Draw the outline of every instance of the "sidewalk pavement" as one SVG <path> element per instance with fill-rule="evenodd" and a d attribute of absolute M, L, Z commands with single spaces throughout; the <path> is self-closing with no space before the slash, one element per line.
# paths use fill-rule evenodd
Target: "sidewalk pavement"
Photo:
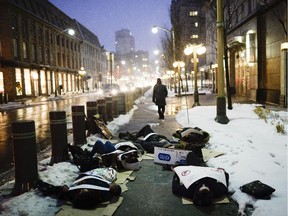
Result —
<path fill-rule="evenodd" d="M 237 215 L 238 208 L 238 204 L 229 198 L 230 203 L 226 204 L 216 204 L 211 207 L 201 208 L 195 206 L 191 204 L 182 204 L 182 199 L 172 194 L 172 184 L 173 172 L 163 170 L 162 166 L 158 164 L 155 164 L 153 159 L 145 159 L 141 161 L 141 167 L 139 171 L 134 171 L 132 175 L 136 177 L 134 181 L 127 184 L 128 190 L 121 195 L 125 198 L 114 214 L 114 216 L 134 215 L 143 216 L 149 215 L 153 216 L 160 215 L 170 216 L 179 215 L 183 216 L 198 215 L 213 215 L 217 216 L 230 215 Z M 158 117 L 157 109 L 148 96 L 145 102 L 141 104 L 137 104 L 138 109 L 135 110 L 129 123 L 120 128 L 119 132 L 137 132 L 146 125 L 149 124 L 156 133 L 166 136 L 168 139 L 172 139 L 172 135 L 177 129 L 181 127 L 176 121 L 175 116 L 178 111 L 188 108 L 191 108 L 194 101 L 193 96 L 181 97 L 172 96 L 167 98 L 167 103 L 165 115 L 165 120 L 159 120 Z M 215 95 L 200 95 L 200 103 L 208 105 L 215 105 L 216 99 Z"/>

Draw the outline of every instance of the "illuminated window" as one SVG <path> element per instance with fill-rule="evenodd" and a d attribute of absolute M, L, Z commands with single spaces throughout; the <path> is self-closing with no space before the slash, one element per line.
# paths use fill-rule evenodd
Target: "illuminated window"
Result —
<path fill-rule="evenodd" d="M 46 81 L 45 77 L 46 79 L 45 75 L 45 71 L 43 70 L 41 70 L 40 73 L 40 81 L 41 89 L 41 93 L 44 94 L 46 93 Z"/>
<path fill-rule="evenodd" d="M 198 11 L 190 11 L 189 15 L 192 16 L 197 16 L 198 15 Z"/>
<path fill-rule="evenodd" d="M 195 22 L 195 27 L 198 27 L 198 22 Z"/>
<path fill-rule="evenodd" d="M 3 72 L 0 71 L 0 91 L 1 93 L 4 92 L 4 85 Z"/>
<path fill-rule="evenodd" d="M 16 85 L 16 91 L 17 95 L 22 95 L 22 79 L 21 70 L 19 68 L 15 68 Z"/>
<path fill-rule="evenodd" d="M 190 37 L 196 39 L 200 36 L 197 35 L 193 35 Z"/>
<path fill-rule="evenodd" d="M 31 81 L 30 70 L 28 69 L 24 69 L 24 77 L 25 87 L 25 91 L 26 95 L 30 95 L 32 94 L 31 87 Z"/>
<path fill-rule="evenodd" d="M 248 63 L 252 63 L 256 61 L 256 36 L 255 32 L 254 32 L 251 30 L 249 30 L 246 35 L 246 59 Z"/>

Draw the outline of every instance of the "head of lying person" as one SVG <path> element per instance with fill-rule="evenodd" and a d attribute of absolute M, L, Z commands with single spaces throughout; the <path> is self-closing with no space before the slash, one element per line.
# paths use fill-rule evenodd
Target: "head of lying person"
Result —
<path fill-rule="evenodd" d="M 97 204 L 101 202 L 101 199 L 99 191 L 96 190 L 82 189 L 75 195 L 73 200 L 72 203 L 73 207 L 79 209 L 91 209 L 95 208 Z"/>
<path fill-rule="evenodd" d="M 200 184 L 197 188 L 197 189 L 194 194 L 193 198 L 193 202 L 195 205 L 202 206 L 208 206 L 212 204 L 213 202 L 213 194 L 209 187 L 208 187 L 204 184 Z"/>
<path fill-rule="evenodd" d="M 101 198 L 101 193 L 99 190 L 87 189 L 81 189 L 74 197 L 74 199 L 72 203 L 74 208 L 81 209 L 92 209 L 94 208 L 100 203 L 108 200 L 103 200 L 102 196 Z M 111 195 L 117 196 L 121 196 L 120 195 L 122 191 L 121 187 L 117 184 L 113 183 L 111 183 L 109 187 L 109 192 L 110 190 Z"/>

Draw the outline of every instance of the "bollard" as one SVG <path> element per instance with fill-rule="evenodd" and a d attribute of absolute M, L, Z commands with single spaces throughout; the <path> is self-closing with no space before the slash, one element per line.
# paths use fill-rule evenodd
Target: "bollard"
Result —
<path fill-rule="evenodd" d="M 15 184 L 12 193 L 15 197 L 16 196 L 28 191 L 36 186 L 36 182 L 38 179 L 37 153 L 36 146 L 35 123 L 36 122 L 32 121 L 21 120 L 23 121 L 16 121 L 11 123 L 12 127 L 12 138 L 14 155 L 15 177 Z"/>
<path fill-rule="evenodd" d="M 6 93 L 4 93 L 4 100 L 3 100 L 6 105 L 8 102 L 8 94 Z"/>
<path fill-rule="evenodd" d="M 0 93 L 0 104 L 3 104 L 3 93 Z"/>
<path fill-rule="evenodd" d="M 84 106 L 72 106 L 72 119 L 73 135 L 74 145 L 79 145 L 87 143 L 86 138 L 86 126 L 85 119 Z"/>
<path fill-rule="evenodd" d="M 67 143 L 68 145 L 67 130 L 66 111 L 52 111 L 49 113 L 50 121 L 50 130 L 51 136 L 52 150 L 52 154 L 50 162 L 50 165 L 52 165 L 59 162 L 66 161 L 69 159 L 68 154 Z"/>
<path fill-rule="evenodd" d="M 106 100 L 104 99 L 98 99 L 97 102 L 98 108 L 98 112 L 103 120 L 105 124 L 107 124 L 107 120 L 106 105 Z"/>
<path fill-rule="evenodd" d="M 86 108 L 87 118 L 95 116 L 97 113 L 98 112 L 97 101 L 90 101 L 86 102 Z"/>
<path fill-rule="evenodd" d="M 119 93 L 118 96 L 118 113 L 121 114 L 126 114 L 126 109 L 125 100 L 126 96 L 125 98 L 125 93 Z"/>
<path fill-rule="evenodd" d="M 113 100 L 111 96 L 107 96 L 106 98 L 105 96 L 106 103 L 106 107 L 107 121 L 113 121 Z"/>
<path fill-rule="evenodd" d="M 116 118 L 119 116 L 118 107 L 118 97 L 117 96 L 113 96 L 112 100 L 113 102 L 113 117 Z"/>

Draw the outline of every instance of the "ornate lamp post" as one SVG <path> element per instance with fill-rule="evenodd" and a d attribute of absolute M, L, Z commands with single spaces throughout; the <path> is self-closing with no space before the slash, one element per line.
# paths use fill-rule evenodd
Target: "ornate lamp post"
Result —
<path fill-rule="evenodd" d="M 159 28 L 161 30 L 162 30 L 171 34 L 173 50 L 173 62 L 177 61 L 176 60 L 176 56 L 175 51 L 176 53 L 175 46 L 175 36 L 174 31 L 173 29 L 169 30 L 165 28 L 158 26 L 154 26 L 152 29 L 152 33 L 157 33 Z M 174 79 L 174 83 L 175 93 L 177 92 L 176 85 L 176 79 Z"/>
<path fill-rule="evenodd" d="M 84 92 L 84 80 L 83 80 L 86 74 L 86 72 L 84 68 L 85 67 L 81 67 L 79 71 L 80 72 L 78 72 L 81 77 L 81 79 L 82 85 L 81 83 L 83 94 Z"/>
<path fill-rule="evenodd" d="M 178 68 L 178 73 L 177 71 L 178 75 L 178 94 L 180 97 L 181 93 L 181 87 L 180 83 L 181 77 L 181 70 L 179 70 L 185 66 L 185 63 L 181 61 L 176 61 L 173 63 L 173 67 L 176 68 Z"/>
<path fill-rule="evenodd" d="M 224 87 L 224 70 L 223 66 L 224 46 L 224 17 L 223 4 L 223 0 L 217 0 L 217 25 L 216 23 L 217 29 L 217 57 L 218 55 L 217 61 L 218 65 L 217 82 L 217 89 L 218 93 L 217 98 L 217 116 L 215 117 L 215 121 L 222 124 L 226 124 L 230 121 L 229 120 L 226 115 L 226 101 Z"/>
<path fill-rule="evenodd" d="M 191 55 L 193 52 L 193 56 L 194 72 L 194 102 L 193 107 L 198 106 L 200 106 L 199 99 L 198 87 L 197 83 L 198 67 L 198 63 L 197 54 L 200 55 L 204 54 L 206 51 L 206 47 L 202 46 L 202 44 L 194 45 L 196 44 L 192 45 L 190 44 L 189 46 L 188 44 L 184 50 L 184 54 L 187 55 Z"/>
<path fill-rule="evenodd" d="M 55 70 L 57 66 L 56 63 L 56 54 L 57 50 L 56 45 L 56 39 L 54 38 L 53 42 L 53 46 L 55 50 L 54 49 L 53 56 L 53 65 L 54 77 L 55 81 L 54 79 L 55 87 L 54 91 L 55 93 L 55 97 L 57 97 L 58 83 L 57 78 L 58 74 L 55 73 Z M 75 30 L 71 29 L 72 28 L 68 28 L 66 29 L 65 29 L 56 34 L 55 37 L 56 37 L 65 32 L 69 34 L 68 35 L 72 36 L 75 35 Z"/>

